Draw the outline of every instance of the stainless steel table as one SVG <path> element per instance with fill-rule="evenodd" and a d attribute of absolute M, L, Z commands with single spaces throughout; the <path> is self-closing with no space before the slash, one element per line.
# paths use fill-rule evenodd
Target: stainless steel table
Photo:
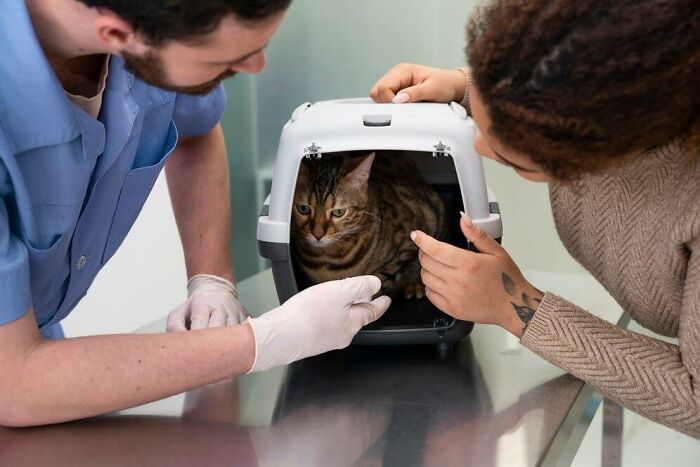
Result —
<path fill-rule="evenodd" d="M 452 355 L 440 358 L 434 347 L 367 347 L 342 350 L 260 374 L 246 375 L 116 414 L 61 425 L 17 430 L 0 430 L 0 466 L 26 465 L 89 466 L 175 466 L 220 465 L 338 466 L 355 465 L 413 466 L 500 465 L 569 465 L 600 401 L 589 387 L 525 349 L 509 333 L 492 326 L 477 326 L 471 336 L 459 344 Z M 268 270 L 239 284 L 241 298 L 254 316 L 278 305 L 271 275 Z M 162 332 L 164 319 L 143 328 L 137 332 Z"/>

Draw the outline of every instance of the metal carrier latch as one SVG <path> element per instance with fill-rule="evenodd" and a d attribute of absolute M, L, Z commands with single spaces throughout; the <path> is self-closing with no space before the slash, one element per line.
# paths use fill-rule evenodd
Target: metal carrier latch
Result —
<path fill-rule="evenodd" d="M 435 151 L 433 152 L 433 156 L 436 157 L 441 156 L 439 155 L 445 156 L 449 156 L 448 152 L 451 150 L 450 146 L 445 146 L 441 140 L 437 145 L 434 145 Z"/>
<path fill-rule="evenodd" d="M 311 159 L 320 159 L 321 157 L 321 152 L 320 154 L 321 147 L 316 145 L 314 141 L 311 146 L 304 148 L 304 157 Z"/>

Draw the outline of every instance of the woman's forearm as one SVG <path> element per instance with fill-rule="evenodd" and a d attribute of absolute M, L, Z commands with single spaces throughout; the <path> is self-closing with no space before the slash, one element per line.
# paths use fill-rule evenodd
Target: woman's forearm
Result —
<path fill-rule="evenodd" d="M 538 308 L 523 337 L 521 343 L 550 362 L 590 384 L 603 395 L 653 420 L 700 439 L 700 396 L 693 374 L 698 370 L 692 366 L 693 359 L 683 358 L 678 346 L 622 329 L 597 317 L 561 298 L 548 292 Z M 686 348 L 690 354 L 696 353 L 696 348 Z"/>

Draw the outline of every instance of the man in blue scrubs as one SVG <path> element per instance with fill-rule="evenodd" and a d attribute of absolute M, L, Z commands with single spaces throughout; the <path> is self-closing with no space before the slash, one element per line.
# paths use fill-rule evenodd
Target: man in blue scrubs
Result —
<path fill-rule="evenodd" d="M 237 298 L 229 252 L 228 176 L 225 147 L 219 121 L 226 101 L 221 81 L 237 72 L 259 73 L 265 65 L 264 48 L 283 19 L 289 0 L 4 0 L 0 17 L 0 302 L 0 425 L 19 426 L 65 421 L 129 407 L 249 371 L 258 371 L 347 345 L 361 326 L 379 317 L 389 305 L 388 298 L 371 299 L 379 289 L 378 278 L 367 276 L 323 284 L 307 290 L 260 318 L 250 320 Z M 187 331 L 158 335 L 121 335 L 63 339 L 59 323 L 84 296 L 97 273 L 121 245 L 164 166 L 184 250 L 189 281 L 187 301 L 169 316 L 169 330 Z"/>

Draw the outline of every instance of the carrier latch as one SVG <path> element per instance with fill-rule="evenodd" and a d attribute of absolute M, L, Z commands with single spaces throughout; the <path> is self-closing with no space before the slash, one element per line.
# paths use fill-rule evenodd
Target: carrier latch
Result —
<path fill-rule="evenodd" d="M 311 146 L 304 148 L 304 157 L 311 159 L 320 159 L 321 157 L 321 152 L 320 154 L 321 147 L 316 145 L 314 141 Z"/>
<path fill-rule="evenodd" d="M 437 145 L 434 145 L 435 151 L 433 152 L 433 156 L 436 157 L 441 156 L 439 155 L 445 156 L 450 154 L 447 153 L 451 150 L 450 146 L 445 146 L 441 140 Z"/>

